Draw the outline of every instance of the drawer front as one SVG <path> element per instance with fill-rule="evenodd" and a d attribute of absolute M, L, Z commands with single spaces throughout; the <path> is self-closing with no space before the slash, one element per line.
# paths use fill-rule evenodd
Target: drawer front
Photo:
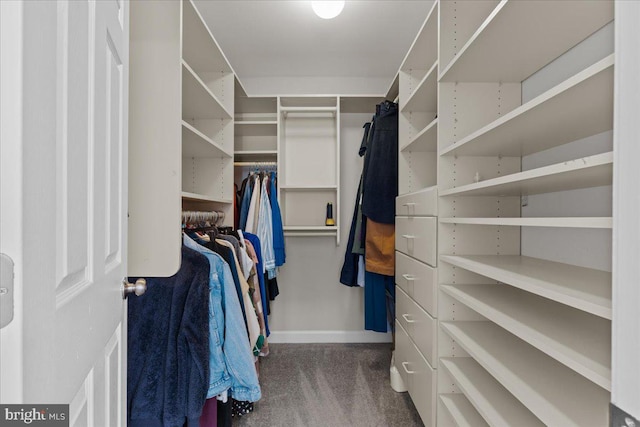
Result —
<path fill-rule="evenodd" d="M 396 197 L 396 215 L 405 216 L 437 216 L 437 187 L 431 187 L 420 191 Z"/>
<path fill-rule="evenodd" d="M 412 345 L 409 349 L 408 362 L 408 368 L 412 373 L 408 374 L 409 379 L 408 390 L 414 404 L 423 422 L 426 427 L 431 427 L 436 425 L 436 406 L 437 386 L 437 376 L 436 372 L 422 356 L 416 347 Z"/>
<path fill-rule="evenodd" d="M 436 351 L 437 321 L 433 318 L 417 304 L 403 291 L 398 287 L 396 287 L 396 317 L 404 329 L 428 362 L 433 365 L 437 356 Z"/>
<path fill-rule="evenodd" d="M 396 318 L 395 337 L 395 351 L 394 353 L 396 370 L 398 370 L 405 385 L 408 387 L 409 381 L 407 370 L 403 368 L 402 362 L 407 362 L 409 357 L 409 352 L 411 343 L 407 333 L 402 327 Z"/>
<path fill-rule="evenodd" d="M 403 253 L 428 264 L 433 267 L 437 266 L 436 261 L 437 257 L 436 232 L 437 217 L 396 217 L 395 245 L 397 250 Z"/>
<path fill-rule="evenodd" d="M 396 319 L 396 339 L 395 364 L 403 379 L 416 408 L 425 426 L 430 427 L 435 425 L 436 418 L 435 403 L 437 380 L 436 372 L 422 356 L 418 350 L 410 340 L 406 332 Z"/>
<path fill-rule="evenodd" d="M 395 283 L 401 288 L 415 301 L 433 317 L 437 317 L 437 269 L 416 260 L 400 252 L 396 251 L 396 264 Z"/>

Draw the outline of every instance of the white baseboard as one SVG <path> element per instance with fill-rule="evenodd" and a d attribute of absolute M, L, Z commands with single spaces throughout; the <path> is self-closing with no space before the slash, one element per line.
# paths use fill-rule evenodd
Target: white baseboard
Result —
<path fill-rule="evenodd" d="M 268 343 L 383 343 L 392 342 L 392 333 L 378 333 L 370 331 L 324 331 L 312 330 L 310 331 L 272 331 L 268 339 Z"/>

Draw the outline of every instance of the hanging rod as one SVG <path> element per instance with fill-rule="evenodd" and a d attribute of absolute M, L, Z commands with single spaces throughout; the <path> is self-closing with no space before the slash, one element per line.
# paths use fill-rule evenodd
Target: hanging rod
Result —
<path fill-rule="evenodd" d="M 225 212 L 219 211 L 182 211 L 182 224 L 188 224 L 196 222 L 212 221 L 212 222 L 216 223 L 224 221 L 225 216 Z"/>
<path fill-rule="evenodd" d="M 264 161 L 266 162 L 254 161 L 250 161 L 248 162 L 234 162 L 234 166 L 277 166 L 277 162 L 272 162 Z"/>

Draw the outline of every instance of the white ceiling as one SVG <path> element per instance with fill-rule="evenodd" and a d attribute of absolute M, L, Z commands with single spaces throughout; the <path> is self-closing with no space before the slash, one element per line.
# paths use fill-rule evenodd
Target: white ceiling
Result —
<path fill-rule="evenodd" d="M 331 20 L 321 19 L 313 13 L 310 0 L 275 1 L 267 0 L 193 0 L 244 86 L 249 95 L 284 94 L 385 94 L 404 57 L 433 4 L 433 0 L 347 0 L 343 13 Z"/>

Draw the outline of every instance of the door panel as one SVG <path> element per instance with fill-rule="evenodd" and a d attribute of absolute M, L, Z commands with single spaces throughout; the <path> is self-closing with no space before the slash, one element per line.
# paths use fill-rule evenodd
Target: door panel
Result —
<path fill-rule="evenodd" d="M 21 137 L 2 141 L 2 152 L 20 152 L 14 160 L 18 165 L 10 177 L 15 183 L 15 194 L 2 195 L 2 201 L 19 199 L 20 219 L 14 225 L 20 232 L 8 235 L 19 242 L 5 246 L 15 248 L 16 285 L 24 294 L 15 303 L 16 321 L 2 330 L 0 367 L 3 375 L 3 400 L 19 403 L 70 404 L 70 425 L 87 426 L 125 426 L 126 358 L 126 305 L 121 297 L 120 286 L 126 271 L 127 154 L 128 78 L 128 2 L 84 0 L 59 0 L 47 2 L 21 2 L 19 33 L 22 39 L 23 89 L 12 101 L 20 110 Z M 19 359 L 18 374 L 6 377 L 6 360 Z M 5 151 L 5 144 L 16 147 Z M 12 382 L 5 388 L 5 378 Z"/>

